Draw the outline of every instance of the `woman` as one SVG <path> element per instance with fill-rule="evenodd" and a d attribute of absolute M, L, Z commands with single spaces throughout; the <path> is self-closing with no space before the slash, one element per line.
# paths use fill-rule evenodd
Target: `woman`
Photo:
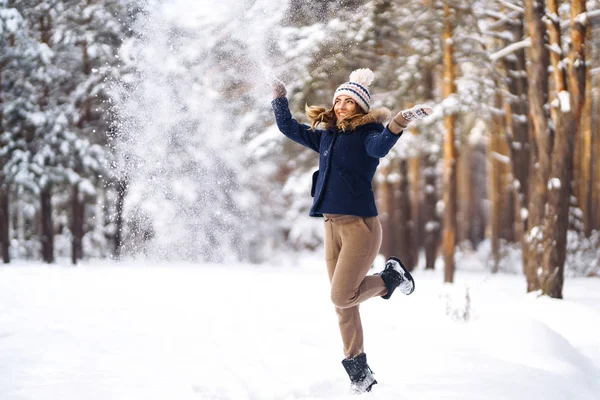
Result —
<path fill-rule="evenodd" d="M 370 69 L 360 69 L 351 73 L 349 81 L 339 86 L 333 95 L 333 108 L 307 107 L 307 115 L 312 122 L 311 126 L 300 124 L 292 117 L 286 97 L 286 87 L 279 81 L 273 82 L 273 107 L 278 128 L 285 136 L 319 153 L 319 170 L 313 176 L 312 194 L 315 198 L 309 215 L 324 218 L 326 263 L 331 284 L 331 298 L 336 310 L 346 358 L 342 362 L 351 380 L 351 392 L 356 393 L 369 392 L 376 381 L 367 363 L 363 347 L 363 335 L 358 305 L 371 297 L 380 296 L 388 300 L 397 287 L 403 294 L 410 294 L 414 289 L 414 281 L 399 259 L 393 257 L 388 260 L 383 271 L 378 274 L 366 276 L 379 251 L 382 239 L 382 232 L 371 183 L 380 158 L 385 156 L 398 140 L 410 121 L 430 115 L 432 109 L 423 105 L 399 112 L 385 128 L 383 124 L 390 116 L 389 109 L 371 109 L 369 87 L 375 76 Z"/>

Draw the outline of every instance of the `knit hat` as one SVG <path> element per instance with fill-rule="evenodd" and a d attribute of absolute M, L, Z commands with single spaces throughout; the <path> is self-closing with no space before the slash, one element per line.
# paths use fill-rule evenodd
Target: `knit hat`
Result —
<path fill-rule="evenodd" d="M 374 73 L 368 68 L 356 69 L 350 74 L 349 81 L 344 83 L 338 87 L 334 94 L 333 103 L 335 103 L 336 98 L 341 95 L 345 95 L 351 98 L 367 113 L 370 109 L 370 93 L 368 87 L 374 79 Z"/>

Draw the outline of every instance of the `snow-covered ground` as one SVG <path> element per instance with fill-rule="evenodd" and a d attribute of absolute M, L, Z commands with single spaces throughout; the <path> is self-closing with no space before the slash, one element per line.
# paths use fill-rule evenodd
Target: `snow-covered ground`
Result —
<path fill-rule="evenodd" d="M 294 266 L 204 265 L 90 263 L 79 267 L 18 264 L 0 267 L 0 400 L 41 400 L 258 399 L 346 399 L 349 381 L 341 365 L 342 352 L 335 314 L 329 299 L 328 283 L 321 259 L 306 256 Z M 368 358 L 380 384 L 365 399 L 425 399 L 596 400 L 600 398 L 600 278 L 567 279 L 564 291 L 565 300 L 555 300 L 524 294 L 525 279 L 518 275 L 492 275 L 477 269 L 457 272 L 455 285 L 442 285 L 441 271 L 416 271 L 416 291 L 410 296 L 395 295 L 389 302 L 376 298 L 361 305 Z"/>

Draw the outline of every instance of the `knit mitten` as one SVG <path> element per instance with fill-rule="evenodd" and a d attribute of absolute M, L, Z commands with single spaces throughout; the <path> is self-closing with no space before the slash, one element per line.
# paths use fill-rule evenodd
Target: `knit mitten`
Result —
<path fill-rule="evenodd" d="M 286 96 L 287 95 L 287 91 L 282 81 L 277 78 L 273 78 L 270 83 L 272 91 L 273 99 L 281 98 Z"/>
<path fill-rule="evenodd" d="M 424 105 L 417 105 L 409 109 L 403 110 L 398 113 L 392 120 L 389 125 L 390 131 L 395 134 L 398 134 L 407 127 L 410 122 L 416 120 L 421 119 L 431 114 L 433 110 L 431 107 Z"/>
<path fill-rule="evenodd" d="M 402 116 L 407 120 L 410 121 L 421 119 L 429 115 L 433 112 L 432 108 L 426 105 L 416 105 L 410 109 L 405 110 L 401 111 Z"/>

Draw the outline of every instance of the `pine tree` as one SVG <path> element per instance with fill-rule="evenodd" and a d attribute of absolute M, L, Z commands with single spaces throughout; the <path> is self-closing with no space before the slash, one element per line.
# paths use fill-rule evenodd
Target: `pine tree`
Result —
<path fill-rule="evenodd" d="M 11 238 L 8 228 L 11 189 L 20 192 L 22 188 L 28 191 L 37 191 L 37 186 L 33 179 L 36 168 L 32 168 L 37 126 L 44 123 L 42 96 L 36 83 L 43 88 L 42 82 L 47 82 L 50 78 L 46 73 L 52 54 L 47 45 L 39 40 L 35 31 L 30 29 L 29 18 L 31 10 L 22 2 L 1 3 L 0 25 L 2 28 L 0 74 L 1 79 L 0 96 L 3 100 L 0 115 L 0 132 L 2 139 L 2 148 L 0 158 L 2 165 L 1 178 L 3 219 L 2 228 L 3 258 L 6 263 L 8 259 L 8 246 Z"/>

